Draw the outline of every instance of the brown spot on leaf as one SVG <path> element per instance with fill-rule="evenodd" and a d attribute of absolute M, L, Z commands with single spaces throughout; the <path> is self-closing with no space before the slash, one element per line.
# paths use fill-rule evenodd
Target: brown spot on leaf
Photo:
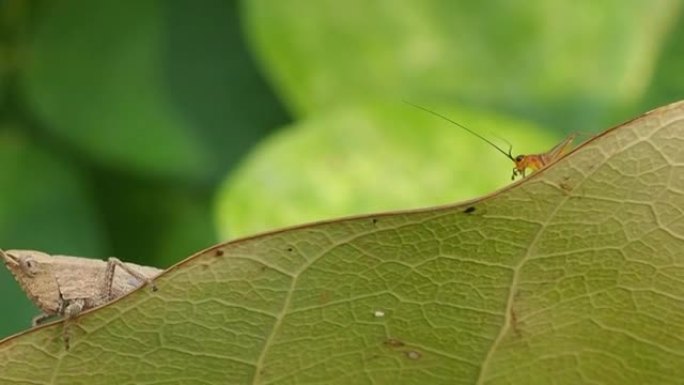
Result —
<path fill-rule="evenodd" d="M 332 296 L 330 291 L 326 290 L 325 290 L 321 292 L 319 296 L 319 303 L 322 305 L 324 305 L 330 302 Z"/>
<path fill-rule="evenodd" d="M 384 343 L 384 345 L 389 347 L 394 348 L 402 347 L 405 345 L 404 342 L 398 339 L 394 338 L 388 338 Z"/>
<path fill-rule="evenodd" d="M 513 307 L 511 307 L 510 312 L 510 317 L 509 324 L 511 329 L 515 335 L 519 337 L 521 336 L 521 332 L 519 328 L 518 319 L 517 313 Z"/>
<path fill-rule="evenodd" d="M 474 212 L 475 210 L 476 212 L 476 208 L 472 206 L 471 206 L 467 208 L 463 211 L 466 214 L 470 214 Z"/>

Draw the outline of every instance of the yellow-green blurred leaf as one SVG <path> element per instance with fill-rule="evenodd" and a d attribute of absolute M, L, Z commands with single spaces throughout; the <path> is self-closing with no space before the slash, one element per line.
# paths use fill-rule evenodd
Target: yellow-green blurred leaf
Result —
<path fill-rule="evenodd" d="M 665 36 L 676 19 L 681 3 L 675 0 L 647 2 L 632 0 L 553 2 L 541 0 L 524 2 L 498 1 L 476 2 L 444 0 L 373 2 L 359 0 L 342 2 L 331 0 L 310 1 L 298 0 L 283 2 L 264 0 L 244 1 L 250 39 L 271 77 L 293 111 L 305 115 L 342 104 L 396 97 L 431 97 L 441 102 L 457 101 L 480 106 L 495 106 L 498 111 L 515 111 L 555 125 L 562 119 L 565 129 L 582 130 L 588 124 L 610 121 L 612 110 L 638 101 L 649 82 Z"/>
<path fill-rule="evenodd" d="M 512 162 L 487 144 L 456 126 L 406 104 L 339 108 L 289 127 L 263 142 L 225 182 L 218 196 L 217 217 L 219 233 L 223 239 L 319 219 L 368 212 L 443 204 L 479 195 L 510 182 Z M 472 127 L 507 149 L 507 144 L 493 136 L 492 132 L 515 143 L 515 151 L 529 153 L 545 151 L 555 143 L 541 128 L 506 117 L 480 111 L 442 106 L 429 106 Z"/>

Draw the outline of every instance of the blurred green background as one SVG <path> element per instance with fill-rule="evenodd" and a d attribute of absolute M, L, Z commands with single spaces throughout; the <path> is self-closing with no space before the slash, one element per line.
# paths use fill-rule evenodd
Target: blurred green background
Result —
<path fill-rule="evenodd" d="M 478 2 L 445 0 L 345 1 L 324 0 L 164 1 L 22 1 L 0 0 L 0 246 L 100 258 L 112 257 L 164 268 L 214 243 L 278 227 L 346 215 L 449 203 L 483 194 L 510 183 L 511 162 L 485 144 L 456 127 L 401 102 L 406 100 L 437 110 L 497 141 L 499 136 L 513 143 L 515 153 L 544 152 L 569 132 L 598 132 L 657 106 L 681 99 L 684 91 L 684 23 L 680 1 L 499 1 Z M 0 273 L 0 337 L 27 328 L 36 311 L 4 268 Z"/>

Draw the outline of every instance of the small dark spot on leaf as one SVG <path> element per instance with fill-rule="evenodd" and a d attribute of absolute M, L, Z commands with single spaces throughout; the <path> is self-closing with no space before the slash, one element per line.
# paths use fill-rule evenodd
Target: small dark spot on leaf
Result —
<path fill-rule="evenodd" d="M 384 346 L 385 345 L 392 348 L 396 348 L 401 347 L 405 345 L 402 341 L 395 338 L 389 338 L 384 342 Z"/>
<path fill-rule="evenodd" d="M 509 320 L 511 328 L 518 337 L 520 337 L 521 333 L 519 328 L 518 325 L 517 313 L 514 308 L 515 307 L 511 307 L 510 312 L 510 320 Z"/>
<path fill-rule="evenodd" d="M 474 212 L 476 209 L 475 207 L 471 206 L 467 208 L 463 211 L 466 214 L 470 214 Z"/>
<path fill-rule="evenodd" d="M 422 356 L 422 354 L 420 352 L 412 350 L 410 350 L 405 352 L 407 358 L 411 359 L 412 360 L 417 360 L 421 358 Z"/>
<path fill-rule="evenodd" d="M 571 182 L 570 184 L 570 179 L 569 177 L 565 177 L 562 182 L 559 183 L 559 187 L 563 190 L 567 192 L 569 192 L 573 190 L 573 186 Z"/>
<path fill-rule="evenodd" d="M 328 290 L 323 290 L 319 295 L 319 303 L 322 305 L 324 305 L 331 301 L 332 296 L 332 293 Z"/>
<path fill-rule="evenodd" d="M 217 249 L 215 252 L 215 256 L 218 257 L 223 256 L 224 254 L 224 250 L 222 249 Z"/>
<path fill-rule="evenodd" d="M 288 247 L 286 250 L 289 252 L 293 252 L 294 250 L 294 248 L 292 247 Z"/>
<path fill-rule="evenodd" d="M 374 225 L 378 223 L 379 220 L 376 218 L 374 218 L 370 221 L 372 221 L 372 225 L 373 223 Z"/>

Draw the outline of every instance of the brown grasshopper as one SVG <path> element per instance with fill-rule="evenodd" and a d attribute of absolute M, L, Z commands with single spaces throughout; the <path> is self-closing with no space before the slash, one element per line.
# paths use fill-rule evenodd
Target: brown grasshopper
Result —
<path fill-rule="evenodd" d="M 163 271 L 160 269 L 123 262 L 111 256 L 107 261 L 78 257 L 57 255 L 52 256 L 42 252 L 30 250 L 0 250 L 0 257 L 29 298 L 42 310 L 42 314 L 33 318 L 32 324 L 35 326 L 52 317 L 63 317 L 65 321 L 63 336 L 66 348 L 69 349 L 67 327 L 70 321 L 83 311 L 105 304 L 145 284 L 149 285 L 156 291 L 153 279 Z"/>

